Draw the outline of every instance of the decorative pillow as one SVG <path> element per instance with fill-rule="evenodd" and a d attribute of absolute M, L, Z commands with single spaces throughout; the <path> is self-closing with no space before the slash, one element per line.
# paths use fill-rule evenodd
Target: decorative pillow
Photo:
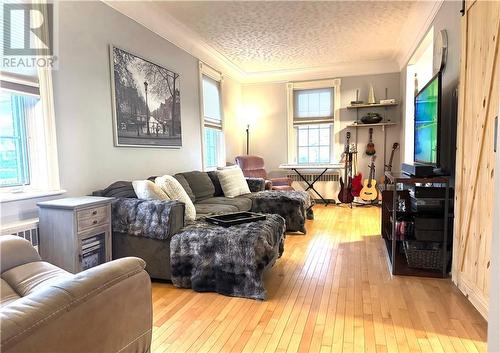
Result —
<path fill-rule="evenodd" d="M 189 184 L 189 185 L 195 196 L 195 202 L 197 202 L 213 197 L 215 192 L 215 188 L 210 178 L 206 172 L 194 171 L 182 173 L 185 178 Z"/>
<path fill-rule="evenodd" d="M 214 193 L 214 197 L 217 197 L 224 196 L 223 191 L 218 178 L 216 171 L 210 171 L 207 173 L 212 182 L 213 183 L 215 192 Z"/>
<path fill-rule="evenodd" d="M 192 202 L 195 202 L 195 195 L 184 175 L 180 173 L 178 173 L 173 176 L 181 185 L 188 195 Z"/>
<path fill-rule="evenodd" d="M 137 198 L 137 196 L 130 181 L 118 181 L 113 183 L 107 187 L 103 190 L 95 191 L 91 194 L 94 196 L 110 197 L 133 198 Z"/>
<path fill-rule="evenodd" d="M 223 191 L 225 197 L 236 197 L 241 195 L 250 193 L 249 187 L 241 169 L 237 167 L 232 167 L 224 169 L 220 170 L 217 170 L 217 175 Z"/>
<path fill-rule="evenodd" d="M 177 200 L 185 204 L 185 220 L 190 221 L 195 220 L 196 216 L 196 210 L 193 203 L 185 190 L 178 180 L 172 176 L 168 175 L 164 175 L 155 179 L 155 184 L 159 186 L 172 200 Z"/>
<path fill-rule="evenodd" d="M 149 200 L 169 200 L 169 196 L 158 186 L 154 183 L 148 180 L 137 180 L 132 182 L 132 186 L 136 195 L 138 199 Z"/>

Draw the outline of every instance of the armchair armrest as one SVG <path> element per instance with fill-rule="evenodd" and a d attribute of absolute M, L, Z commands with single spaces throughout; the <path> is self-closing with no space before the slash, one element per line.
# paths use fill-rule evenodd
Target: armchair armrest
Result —
<path fill-rule="evenodd" d="M 2 273 L 12 268 L 32 262 L 40 261 L 41 259 L 38 253 L 30 243 L 30 242 L 17 236 L 8 235 L 0 236 L 0 269 Z"/>
<path fill-rule="evenodd" d="M 246 177 L 246 180 L 248 185 L 251 192 L 257 192 L 265 190 L 266 184 L 266 180 L 262 178 Z"/>
<path fill-rule="evenodd" d="M 291 178 L 285 177 L 281 177 L 277 178 L 271 178 L 270 181 L 271 181 L 273 186 L 291 186 L 292 182 L 293 182 Z"/>
<path fill-rule="evenodd" d="M 25 296 L 1 308 L 0 315 L 2 336 L 1 341 L 2 352 L 45 352 L 60 353 L 69 351 L 76 352 L 148 352 L 151 343 L 152 321 L 151 282 L 148 274 L 144 270 L 145 262 L 137 258 L 124 258 L 100 265 Z"/>
<path fill-rule="evenodd" d="M 185 207 L 184 203 L 177 201 L 144 200 L 128 198 L 116 198 L 112 203 L 112 226 L 113 232 L 126 233 L 132 235 L 164 240 L 169 238 L 179 231 L 184 225 L 184 213 Z"/>

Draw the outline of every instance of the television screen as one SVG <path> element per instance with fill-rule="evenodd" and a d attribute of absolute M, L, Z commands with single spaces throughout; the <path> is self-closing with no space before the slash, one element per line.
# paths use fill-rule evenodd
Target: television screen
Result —
<path fill-rule="evenodd" d="M 440 87 L 440 74 L 438 74 L 419 92 L 415 98 L 414 140 L 414 161 L 420 163 L 438 165 L 438 135 Z"/>

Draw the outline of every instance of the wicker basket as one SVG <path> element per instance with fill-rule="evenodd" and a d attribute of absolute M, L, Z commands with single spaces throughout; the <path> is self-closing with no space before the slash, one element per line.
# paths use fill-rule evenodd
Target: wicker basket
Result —
<path fill-rule="evenodd" d="M 413 268 L 438 270 L 442 268 L 443 260 L 443 250 L 441 244 L 436 242 L 424 242 L 406 241 L 403 242 L 404 250 L 409 267 Z"/>

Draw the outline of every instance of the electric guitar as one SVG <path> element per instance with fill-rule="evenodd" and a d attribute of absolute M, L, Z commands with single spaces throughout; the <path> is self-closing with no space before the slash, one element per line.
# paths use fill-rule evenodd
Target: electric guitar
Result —
<path fill-rule="evenodd" d="M 371 156 L 376 154 L 375 146 L 373 142 L 373 128 L 369 128 L 369 141 L 366 147 L 366 152 L 365 150 L 366 155 Z"/>
<path fill-rule="evenodd" d="M 399 147 L 399 143 L 395 142 L 392 147 L 392 149 L 388 164 L 387 163 L 384 167 L 384 171 L 387 172 L 391 172 L 392 170 L 392 165 L 395 152 Z M 385 173 L 384 174 L 381 178 L 381 183 L 385 183 L 386 180 Z"/>
<path fill-rule="evenodd" d="M 359 197 L 360 192 L 363 186 L 362 181 L 363 181 L 362 177 L 362 173 L 357 171 L 357 151 L 356 144 L 352 144 L 350 150 L 352 154 L 353 152 L 353 163 L 352 168 L 354 177 L 352 179 L 352 188 L 351 192 L 354 197 Z"/>
<path fill-rule="evenodd" d="M 350 151 L 349 146 L 350 132 L 346 132 L 346 141 L 344 150 L 345 158 L 344 180 L 341 176 L 339 181 L 340 185 L 340 190 L 338 196 L 339 201 L 342 203 L 351 203 L 354 201 L 354 197 L 352 194 L 352 181 L 351 176 L 352 158 L 352 154 Z"/>
<path fill-rule="evenodd" d="M 376 156 L 372 156 L 371 164 L 370 169 L 369 178 L 364 180 L 363 185 L 363 187 L 360 193 L 360 198 L 365 201 L 373 201 L 377 199 L 378 197 L 378 192 L 376 188 L 376 184 L 377 184 L 376 180 L 374 179 L 375 173 L 375 162 Z"/>

